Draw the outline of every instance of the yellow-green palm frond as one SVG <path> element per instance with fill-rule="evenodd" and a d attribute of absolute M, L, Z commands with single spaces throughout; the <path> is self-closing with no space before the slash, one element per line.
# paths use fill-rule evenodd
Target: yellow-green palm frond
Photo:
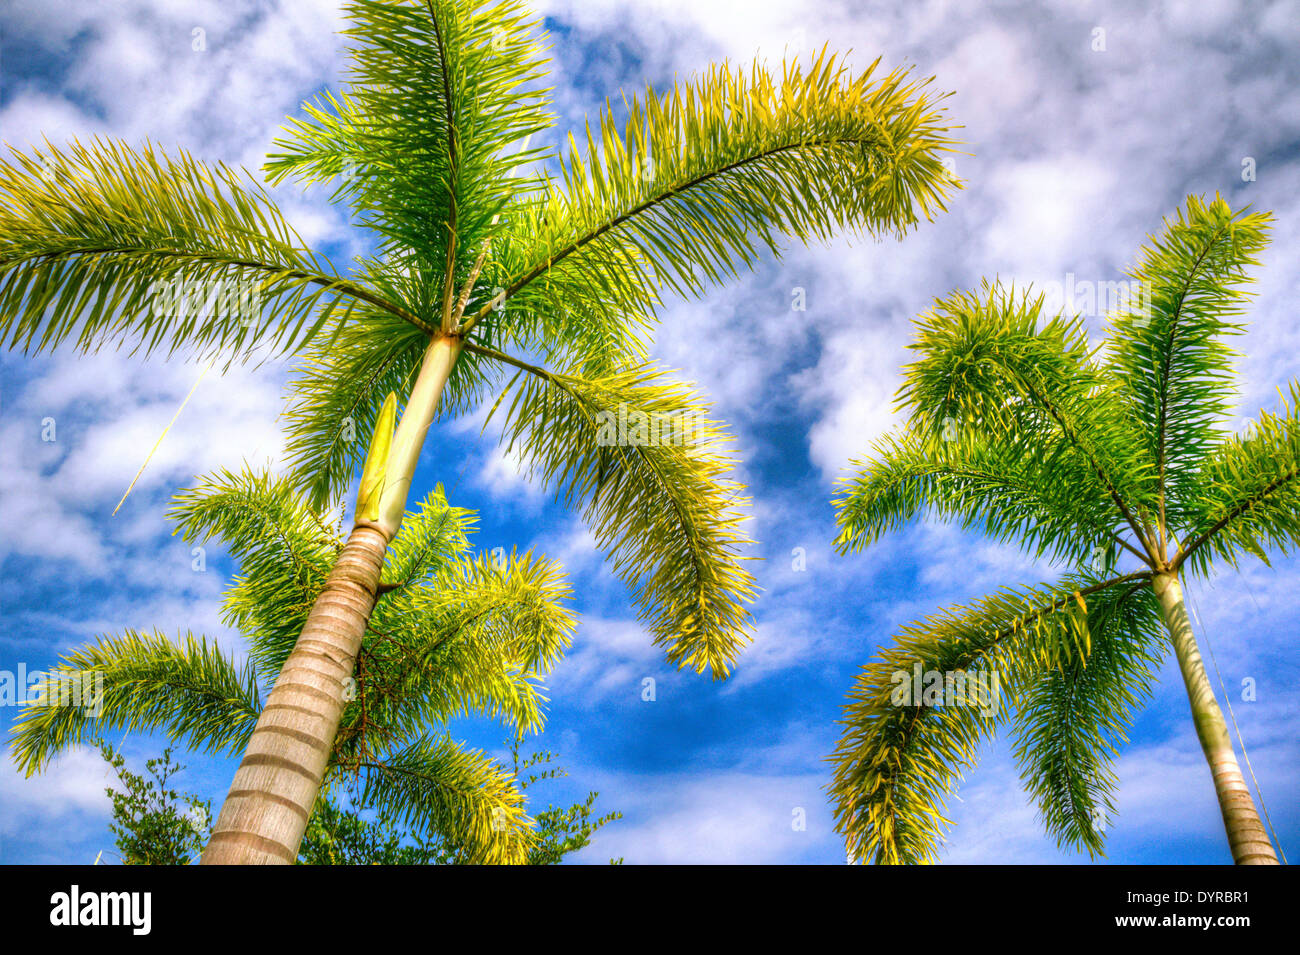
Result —
<path fill-rule="evenodd" d="M 443 486 L 439 483 L 413 511 L 407 513 L 386 554 L 383 578 L 385 587 L 400 587 L 428 583 L 429 578 L 456 562 L 469 546 L 468 535 L 475 531 L 478 517 L 473 510 L 449 506 Z"/>
<path fill-rule="evenodd" d="M 917 320 L 917 339 L 908 346 L 920 356 L 906 367 L 898 401 L 909 413 L 909 427 L 940 438 L 946 430 L 972 430 L 995 442 L 1016 442 L 1052 459 L 1089 498 L 1104 497 L 1112 502 L 1116 516 L 1142 540 L 1150 530 L 1150 515 L 1156 504 L 1154 469 L 1111 376 L 1096 362 L 1080 319 L 1042 314 L 1044 298 L 985 282 L 980 293 L 955 292 Z"/>
<path fill-rule="evenodd" d="M 837 825 L 854 860 L 893 864 L 934 863 L 949 822 L 942 813 L 964 770 L 974 765 L 979 744 L 1011 711 L 1007 701 L 1020 699 L 1027 681 L 1048 669 L 1087 658 L 1092 649 L 1088 603 L 1094 593 L 1148 578 L 1140 573 L 1091 584 L 1084 578 L 1068 578 L 1057 584 L 1002 591 L 971 606 L 948 610 L 902 629 L 894 644 L 863 668 L 846 705 L 840 743 L 830 758 L 835 768 L 831 791 Z"/>
<path fill-rule="evenodd" d="M 1133 715 L 1148 700 L 1163 653 L 1161 618 L 1154 594 L 1143 580 L 1125 587 L 1113 586 L 1086 597 L 1091 648 L 1087 656 L 1071 656 L 1032 679 L 1017 702 L 1014 722 L 1015 752 L 1027 790 L 1038 805 L 1041 822 L 1060 845 L 1087 850 L 1092 857 L 1104 854 L 1104 833 L 1115 809 L 1114 800 L 1119 783 L 1112 765 L 1131 728 Z"/>
<path fill-rule="evenodd" d="M 249 639 L 250 655 L 264 675 L 273 676 L 288 657 L 342 545 L 320 514 L 305 506 L 289 479 L 269 473 L 249 470 L 234 472 L 223 469 L 202 478 L 195 486 L 177 493 L 169 512 L 177 530 L 188 543 L 200 543 L 214 537 L 226 542 L 241 571 L 223 599 L 223 619 Z"/>
<path fill-rule="evenodd" d="M 740 531 L 743 487 L 723 477 L 733 466 L 728 435 L 708 415 L 708 408 L 689 387 L 669 381 L 653 365 L 590 376 L 580 367 L 557 373 L 519 363 L 522 371 L 508 405 L 503 434 L 529 474 L 579 510 L 618 575 L 630 588 L 644 620 L 673 665 L 724 678 L 750 637 L 750 617 L 746 605 L 755 595 L 755 582 L 741 562 L 740 550 L 749 542 Z"/>
<path fill-rule="evenodd" d="M 137 151 L 114 141 L 95 140 L 88 146 L 48 147 L 0 160 L 0 344 L 35 354 L 69 341 L 82 351 L 128 346 L 135 352 L 228 352 L 232 359 L 294 350 L 342 320 L 356 303 L 374 297 L 368 289 L 335 275 L 329 263 L 309 253 L 266 192 L 225 166 L 208 167 L 181 150 L 174 159 L 149 146 Z"/>
<path fill-rule="evenodd" d="M 569 645 L 576 623 L 573 615 L 564 604 L 573 594 L 560 564 L 529 551 L 522 554 L 483 554 L 444 565 L 426 586 L 425 611 L 446 621 L 437 631 L 457 634 L 449 639 L 467 639 L 494 648 L 501 657 L 536 679 L 549 673 Z"/>
<path fill-rule="evenodd" d="M 495 249 L 495 279 L 503 297 L 543 315 L 557 315 L 579 302 L 606 302 L 616 311 L 636 315 L 654 310 L 662 287 L 694 293 L 752 266 L 765 250 L 779 254 L 787 241 L 826 239 L 840 229 L 873 234 L 901 234 L 943 208 L 946 194 L 957 185 L 943 164 L 943 154 L 953 148 L 938 100 L 902 70 L 878 78 L 875 65 L 856 73 L 839 57 L 823 52 L 808 63 L 787 63 L 778 77 L 758 61 L 747 70 L 723 64 L 660 94 L 652 89 L 626 98 L 626 122 L 608 105 L 580 142 L 571 136 L 558 181 L 547 180 L 539 201 L 510 208 L 505 238 Z M 473 313 L 472 324 L 494 318 L 485 304 Z"/>
<path fill-rule="evenodd" d="M 533 838 L 532 820 L 525 814 L 523 797 L 512 775 L 480 752 L 466 749 L 448 737 L 424 736 L 380 760 L 364 763 L 365 785 L 360 803 L 427 835 L 440 837 L 461 850 L 463 862 L 486 864 L 524 864 Z"/>
<path fill-rule="evenodd" d="M 870 457 L 852 463 L 852 471 L 838 482 L 836 545 L 841 552 L 859 551 L 925 513 L 957 520 L 965 528 L 977 527 L 993 540 L 1017 543 L 1036 556 L 1079 562 L 1089 559 L 1098 547 L 1114 547 L 1117 517 L 1112 504 L 1099 489 L 1080 480 L 1083 463 L 1068 453 L 1067 443 L 1046 446 L 1023 435 L 1008 434 L 996 442 L 974 429 L 953 429 L 937 436 L 909 430 L 888 435 L 877 441 Z"/>
<path fill-rule="evenodd" d="M 1220 196 L 1210 203 L 1191 195 L 1175 218 L 1165 219 L 1163 231 L 1139 251 L 1137 265 L 1129 272 L 1130 292 L 1126 306 L 1111 316 L 1107 353 L 1123 400 L 1141 426 L 1137 430 L 1160 485 L 1161 503 L 1171 525 L 1183 527 L 1203 488 L 1199 467 L 1226 436 L 1224 426 L 1232 405 L 1235 354 L 1225 339 L 1243 331 L 1238 321 L 1250 298 L 1248 268 L 1259 264 L 1258 256 L 1267 246 L 1272 215 L 1231 209 Z"/>
<path fill-rule="evenodd" d="M 351 24 L 344 32 L 352 44 L 347 94 L 328 95 L 304 106 L 305 117 L 291 121 L 266 167 L 274 182 L 291 175 L 310 182 L 344 177 L 335 197 L 350 200 L 363 224 L 380 234 L 386 255 L 404 258 L 419 273 L 440 280 L 425 283 L 426 301 L 412 303 L 421 314 L 439 315 L 445 302 L 442 275 L 460 276 L 471 268 L 496 219 L 513 196 L 535 181 L 527 168 L 541 151 L 518 152 L 520 141 L 551 126 L 545 91 L 539 85 L 547 69 L 539 21 L 519 0 L 353 0 L 344 7 Z"/>
<path fill-rule="evenodd" d="M 1187 521 L 1176 563 L 1196 572 L 1208 572 L 1212 560 L 1218 557 L 1234 567 L 1242 550 L 1268 563 L 1267 550 L 1285 554 L 1294 550 L 1300 538 L 1300 382 L 1293 382 L 1278 414 L 1262 412 L 1247 434 L 1233 436 L 1208 453 L 1197 474 L 1198 498 L 1183 506 Z"/>
<path fill-rule="evenodd" d="M 558 565 L 530 554 L 499 559 L 490 555 L 446 561 L 426 583 L 406 586 L 382 595 L 371 622 L 358 667 L 358 698 L 345 709 L 339 744 L 344 759 L 364 747 L 378 750 L 390 738 L 419 731 L 424 725 L 445 723 L 457 717 L 482 716 L 504 720 L 517 733 L 541 731 L 546 700 L 541 683 L 570 643 L 576 620 L 564 603 L 572 594 Z"/>
<path fill-rule="evenodd" d="M 107 730 L 157 731 L 200 750 L 230 754 L 241 752 L 252 732 L 261 706 L 258 683 L 252 664 L 237 665 L 212 642 L 190 634 L 174 642 L 160 632 L 126 631 L 119 635 L 110 635 L 67 655 L 48 673 L 39 690 L 39 698 L 25 706 L 11 733 L 10 746 L 17 765 L 28 775 L 43 770 L 57 753 L 89 741 Z"/>

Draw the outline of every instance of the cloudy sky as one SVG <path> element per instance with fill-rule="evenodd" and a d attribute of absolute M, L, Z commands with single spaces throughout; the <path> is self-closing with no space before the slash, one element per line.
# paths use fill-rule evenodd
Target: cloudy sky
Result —
<path fill-rule="evenodd" d="M 1192 192 L 1273 211 L 1277 217 L 1241 359 L 1240 426 L 1299 373 L 1300 219 L 1300 5 L 1292 0 L 1026 3 L 713 0 L 542 0 L 554 54 L 555 108 L 564 131 L 621 89 L 685 77 L 717 59 L 778 61 L 829 42 L 862 65 L 877 57 L 936 77 L 968 149 L 955 166 L 966 186 L 946 214 L 900 243 L 852 243 L 795 250 L 703 300 L 666 309 L 656 355 L 707 391 L 738 435 L 762 591 L 756 640 L 727 684 L 668 670 L 579 521 L 525 481 L 474 424 L 451 424 L 432 433 L 415 491 L 443 480 L 456 504 L 481 511 L 478 547 L 534 547 L 563 561 L 576 588 L 582 628 L 551 682 L 550 723 L 538 746 L 557 752 L 571 776 L 548 793 L 558 802 L 597 788 L 600 806 L 625 813 L 579 859 L 591 862 L 843 862 L 824 790 L 840 707 L 857 670 L 900 626 L 936 608 L 1053 573 L 1015 550 L 941 524 L 921 522 L 859 556 L 833 553 L 832 482 L 893 420 L 891 401 L 914 317 L 937 297 L 993 277 L 1033 283 L 1118 280 L 1144 238 Z M 0 670 L 39 669 L 93 636 L 133 627 L 206 633 L 235 648 L 239 639 L 220 623 L 219 595 L 235 568 L 217 551 L 200 574 L 163 519 L 169 495 L 209 469 L 278 460 L 284 366 L 206 375 L 121 512 L 110 512 L 201 371 L 196 365 L 62 354 L 36 359 L 0 355 Z M 336 84 L 343 65 L 335 0 L 8 0 L 0 12 L 0 138 L 15 146 L 101 134 L 174 146 L 256 171 L 277 128 L 303 99 Z M 1283 846 L 1300 854 L 1300 661 L 1295 650 L 1300 563 L 1282 557 L 1189 588 Z M 1108 862 L 1225 862 L 1229 854 L 1177 670 L 1170 662 L 1120 761 L 1121 794 L 1109 834 Z M 110 845 L 103 764 L 82 750 L 30 781 L 0 766 L 0 862 L 85 862 Z M 947 862 L 1079 862 L 1042 833 L 1003 738 L 990 744 L 950 807 L 956 823 L 943 856 Z M 344 262 L 365 243 L 324 195 L 283 187 L 275 196 L 305 238 Z M 219 803 L 235 763 L 194 757 L 181 784 Z M 506 731 L 481 722 L 454 727 L 475 745 L 499 752 Z M 156 755 L 163 741 L 136 735 L 125 740 L 132 758 Z M 656 700 L 642 701 L 644 678 L 657 680 Z M 1246 678 L 1258 684 L 1256 701 L 1240 699 Z M 806 295 L 807 313 L 791 311 L 797 288 Z"/>

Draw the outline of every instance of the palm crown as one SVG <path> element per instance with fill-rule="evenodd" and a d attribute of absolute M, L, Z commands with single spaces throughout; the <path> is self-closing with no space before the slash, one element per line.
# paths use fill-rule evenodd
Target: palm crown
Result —
<path fill-rule="evenodd" d="M 910 414 L 903 430 L 884 439 L 844 482 L 837 505 L 841 550 L 859 550 L 927 510 L 1071 568 L 1058 582 L 1002 592 L 911 625 L 860 674 L 847 706 L 832 788 L 839 824 L 855 857 L 883 862 L 933 861 L 945 828 L 943 806 L 979 743 L 1001 721 L 1011 722 L 1023 775 L 1047 829 L 1061 842 L 1099 853 L 1117 785 L 1111 762 L 1170 642 L 1189 690 L 1198 737 L 1210 762 L 1235 861 L 1272 861 L 1272 851 L 1238 769 L 1182 604 L 1180 576 L 1276 548 L 1284 551 L 1300 538 L 1296 477 L 1300 472 L 1300 431 L 1293 384 L 1289 403 L 1246 436 L 1229 431 L 1233 354 L 1224 339 L 1239 332 L 1250 267 L 1265 244 L 1270 215 L 1231 210 L 1221 198 L 1208 204 L 1193 197 L 1145 248 L 1130 276 L 1142 293 L 1110 316 L 1108 341 L 1095 350 L 1079 317 L 1043 315 L 1043 299 L 986 284 L 981 293 L 951 295 L 917 322 L 916 360 L 906 368 L 899 401 Z M 955 707 L 939 693 L 900 704 L 898 675 L 917 666 L 942 675 L 950 691 L 954 674 L 996 670 L 1005 693 Z"/>
<path fill-rule="evenodd" d="M 449 506 L 439 487 L 406 519 L 388 554 L 383 589 L 361 649 L 356 676 L 333 746 L 324 785 L 363 780 L 362 803 L 409 824 L 415 832 L 463 847 L 467 858 L 482 862 L 520 862 L 528 855 L 532 831 L 515 775 L 438 731 L 454 717 L 474 715 L 502 719 L 516 735 L 539 730 L 544 722 L 541 681 L 566 649 L 576 621 L 563 604 L 570 592 L 556 564 L 528 553 L 503 559 L 468 551 L 474 513 Z M 285 480 L 262 473 L 222 471 L 177 497 L 172 513 L 188 540 L 224 539 L 242 570 L 224 597 L 223 618 L 248 640 L 247 660 L 239 663 L 210 639 L 188 635 L 176 642 L 159 632 L 127 630 L 74 651 L 52 672 L 42 697 L 24 710 L 12 738 L 14 758 L 28 773 L 42 769 L 55 754 L 112 729 L 161 732 L 196 749 L 225 754 L 242 753 L 265 706 L 265 693 L 286 661 L 343 542 Z M 97 706 L 58 691 L 59 686 L 97 686 Z"/>
<path fill-rule="evenodd" d="M 648 334 L 663 289 L 698 294 L 790 240 L 826 238 L 839 228 L 897 235 L 938 209 L 952 184 L 940 160 L 948 144 L 936 103 L 901 71 L 878 77 L 875 65 L 856 74 L 832 54 L 773 76 L 758 62 L 748 71 L 720 65 L 689 83 L 629 97 L 622 124 L 611 107 L 558 157 L 558 178 L 538 164 L 552 153 L 525 143 L 549 129 L 542 44 L 522 3 L 359 1 L 348 4 L 353 59 L 348 93 L 323 95 L 289 126 L 265 166 L 272 180 L 331 181 L 378 247 L 344 274 L 306 248 L 266 191 L 228 168 L 109 142 L 41 149 L 0 164 L 0 340 L 33 353 L 66 343 L 89 351 L 110 343 L 148 352 L 222 353 L 230 360 L 306 348 L 289 417 L 293 474 L 320 502 L 337 497 L 355 473 L 387 393 L 405 394 L 433 339 L 452 335 L 461 345 L 437 409 L 443 415 L 497 403 L 508 410 L 503 431 L 532 471 L 584 513 L 676 664 L 726 673 L 744 639 L 752 581 L 737 558 L 737 488 L 719 477 L 729 466 L 722 434 L 689 447 L 598 446 L 595 416 L 622 403 L 643 411 L 699 410 L 699 397 L 646 361 Z M 178 315 L 157 307 L 156 292 L 167 281 L 200 288 L 224 281 L 251 285 L 259 306 L 254 317 L 192 305 Z"/>
<path fill-rule="evenodd" d="M 290 350 L 301 352 L 288 415 L 293 480 L 319 505 L 340 495 L 366 454 L 363 507 L 298 640 L 332 645 L 328 664 L 296 652 L 285 661 L 274 720 L 264 712 L 204 857 L 213 861 L 273 860 L 294 853 L 305 809 L 311 805 L 340 711 L 338 699 L 307 698 L 350 674 L 375 597 L 384 552 L 399 528 L 426 433 L 435 418 L 481 407 L 504 411 L 501 432 L 532 475 L 581 513 L 671 663 L 724 678 L 749 638 L 754 581 L 742 563 L 741 487 L 728 480 L 730 442 L 692 389 L 669 379 L 648 357 L 650 330 L 665 293 L 699 294 L 789 242 L 823 239 L 838 231 L 898 236 L 937 211 L 955 182 L 940 158 L 951 146 L 937 101 L 903 71 L 855 70 L 828 52 L 772 73 L 760 62 L 747 69 L 717 66 L 688 82 L 626 98 L 623 120 L 608 106 L 559 152 L 527 145 L 550 127 L 538 25 L 518 0 L 355 0 L 348 5 L 352 59 L 348 91 L 319 97 L 288 128 L 265 166 L 272 181 L 330 182 L 375 246 L 344 275 L 306 248 L 264 190 L 227 169 L 110 143 L 40 150 L 0 165 L 0 340 L 35 352 L 67 342 L 89 350 L 111 342 L 139 349 L 222 353 L 230 360 Z M 618 412 L 690 417 L 698 422 L 690 442 L 604 442 L 600 422 Z M 255 315 L 157 308 L 158 286 L 201 289 L 235 284 L 258 304 Z M 289 706 L 313 712 L 309 725 L 288 725 Z M 394 432 L 390 397 L 406 396 Z"/>

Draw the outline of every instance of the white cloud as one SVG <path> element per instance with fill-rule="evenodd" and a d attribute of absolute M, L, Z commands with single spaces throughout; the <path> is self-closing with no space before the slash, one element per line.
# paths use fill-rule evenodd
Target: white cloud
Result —
<path fill-rule="evenodd" d="M 28 780 L 19 772 L 8 749 L 0 753 L 0 836 L 10 841 L 19 836 L 36 841 L 57 843 L 57 837 L 52 837 L 59 827 L 78 823 L 84 825 L 107 816 L 109 802 L 104 790 L 111 773 L 106 763 L 92 749 L 78 748 L 57 757 L 37 780 Z"/>
<path fill-rule="evenodd" d="M 580 699 L 590 703 L 610 699 L 633 703 L 641 700 L 644 679 L 665 680 L 660 651 L 652 646 L 652 638 L 642 626 L 634 620 L 606 619 L 591 615 L 583 615 L 573 645 L 546 683 L 550 689 L 571 699 Z"/>
<path fill-rule="evenodd" d="M 603 828 L 593 845 L 581 854 L 580 860 L 594 862 L 622 856 L 628 864 L 785 864 L 824 849 L 831 832 L 830 814 L 820 790 L 824 782 L 819 774 L 781 775 L 711 771 L 697 776 L 625 777 L 616 801 L 626 818 Z"/>

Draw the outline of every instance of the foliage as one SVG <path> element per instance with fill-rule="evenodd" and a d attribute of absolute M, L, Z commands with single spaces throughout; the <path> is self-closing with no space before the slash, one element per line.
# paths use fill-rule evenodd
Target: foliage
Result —
<path fill-rule="evenodd" d="M 248 358 L 256 348 L 291 352 L 369 297 L 365 288 L 333 274 L 327 261 L 308 252 L 264 189 L 224 166 L 207 167 L 182 150 L 172 159 L 150 145 L 138 151 L 122 143 L 96 139 L 89 147 L 77 142 L 63 149 L 50 145 L 0 162 L 0 343 L 37 354 L 66 342 L 90 353 L 106 345 L 130 344 L 135 352 L 228 352 Z M 228 282 L 251 301 L 251 311 L 223 306 Z"/>
<path fill-rule="evenodd" d="M 107 788 L 106 792 L 112 802 L 112 816 L 109 829 L 113 833 L 122 863 L 128 865 L 186 865 L 197 858 L 206 840 L 211 810 L 210 803 L 189 795 L 183 796 L 171 787 L 173 778 L 183 771 L 185 766 L 172 762 L 172 747 L 165 748 L 160 757 L 147 760 L 145 766 L 146 775 L 139 775 L 126 768 L 125 758 L 102 740 L 99 744 L 101 754 L 116 774 L 123 789 Z"/>
<path fill-rule="evenodd" d="M 530 552 L 499 560 L 468 552 L 474 513 L 448 504 L 440 486 L 404 522 L 385 560 L 382 592 L 362 646 L 355 676 L 355 695 L 345 706 L 324 784 L 352 781 L 362 788 L 359 802 L 424 838 L 456 838 L 467 861 L 525 861 L 534 836 L 513 773 L 447 736 L 441 729 L 455 716 L 500 718 L 516 735 L 541 729 L 545 719 L 541 682 L 568 646 L 576 621 L 564 604 L 571 592 L 557 564 Z M 37 701 L 24 708 L 11 734 L 14 759 L 28 774 L 43 769 L 54 755 L 107 729 L 160 731 L 195 748 L 234 754 L 244 749 L 270 685 L 283 665 L 341 544 L 319 513 L 306 506 L 285 480 L 263 473 L 221 471 L 178 495 L 171 514 L 188 541 L 223 539 L 242 568 L 225 594 L 223 617 L 249 641 L 244 664 L 207 639 L 189 636 L 175 643 L 158 633 L 110 635 L 67 656 L 48 676 L 51 686 L 73 680 L 102 687 L 98 708 L 62 698 Z"/>
<path fill-rule="evenodd" d="M 626 117 L 602 109 L 595 126 L 556 150 L 527 145 L 550 132 L 543 34 L 520 2 L 356 2 L 349 5 L 353 44 L 347 91 L 317 98 L 286 129 L 265 166 L 272 179 L 334 184 L 334 195 L 378 241 L 379 251 L 359 266 L 384 304 L 362 303 L 329 342 L 311 345 L 296 375 L 287 416 L 295 477 L 319 505 L 338 498 L 360 464 L 362 446 L 345 435 L 373 431 L 385 395 L 410 383 L 432 333 L 452 332 L 465 340 L 438 410 L 442 416 L 507 405 L 502 438 L 525 454 L 534 473 L 587 520 L 672 663 L 723 677 L 749 638 L 753 579 L 743 564 L 739 489 L 724 477 L 733 464 L 725 436 L 693 391 L 663 382 L 664 371 L 647 362 L 647 341 L 663 292 L 700 294 L 790 242 L 827 238 L 836 231 L 899 235 L 940 210 L 954 182 L 941 158 L 951 148 L 938 99 L 903 72 L 856 71 L 830 53 L 784 65 L 778 77 L 758 62 L 747 70 L 721 65 L 661 93 L 649 89 L 626 98 Z M 598 445 L 598 414 L 620 406 L 699 418 L 705 447 L 608 448 Z"/>
<path fill-rule="evenodd" d="M 114 803 L 111 828 L 124 864 L 186 864 L 197 858 L 206 839 L 211 804 L 168 788 L 171 779 L 185 768 L 172 762 L 170 746 L 157 758 L 145 762 L 151 780 L 128 771 L 123 757 L 102 743 L 103 758 L 115 769 L 126 791 L 107 790 Z M 363 814 L 365 806 L 348 808 L 330 793 L 322 793 L 308 822 L 297 860 L 301 865 L 396 865 L 463 864 L 475 860 L 470 841 L 405 826 L 390 811 Z M 587 846 L 598 829 L 622 816 L 616 811 L 597 816 L 593 807 L 598 794 L 592 791 L 584 801 L 563 809 L 551 806 L 535 815 L 536 829 L 525 859 L 528 865 L 558 865 L 566 855 Z M 519 762 L 517 740 L 512 746 L 514 776 L 521 792 L 540 781 L 566 776 L 564 769 L 549 767 L 554 754 L 541 751 Z"/>
<path fill-rule="evenodd" d="M 597 816 L 594 807 L 599 794 L 592 790 L 581 803 L 576 803 L 565 809 L 552 806 L 536 814 L 537 834 L 529 852 L 528 863 L 534 865 L 546 865 L 559 864 L 565 855 L 586 847 L 600 828 L 623 817 L 622 813 L 616 810 Z M 517 740 L 512 743 L 512 756 L 516 776 L 523 791 L 540 781 L 566 776 L 567 772 L 559 767 L 549 767 L 555 757 L 551 752 L 538 752 L 520 761 Z M 611 864 L 622 864 L 621 859 L 611 859 Z"/>
<path fill-rule="evenodd" d="M 404 827 L 397 818 L 381 810 L 374 821 L 365 820 L 358 810 L 342 808 L 330 795 L 322 795 L 312 815 L 298 861 L 303 864 L 372 864 L 395 865 L 434 864 L 465 864 L 473 858 L 466 841 L 451 837 L 427 838 Z M 565 856 L 587 846 L 599 828 L 622 817 L 617 810 L 597 816 L 594 808 L 598 793 L 592 792 L 581 802 L 564 809 L 551 806 L 535 815 L 535 829 L 525 863 L 531 865 L 560 864 Z M 520 762 L 517 739 L 511 745 L 515 781 L 522 792 L 538 782 L 567 775 L 563 769 L 548 766 L 555 756 L 548 752 L 537 752 Z"/>
<path fill-rule="evenodd" d="M 663 90 L 631 92 L 618 113 L 608 103 L 582 133 L 550 147 L 552 139 L 546 32 L 521 0 L 353 0 L 345 5 L 350 61 L 343 90 L 321 94 L 285 127 L 263 169 L 271 182 L 329 183 L 373 249 L 344 274 L 306 249 L 268 193 L 226 168 L 105 141 L 64 151 L 51 147 L 0 164 L 0 341 L 37 352 L 71 340 L 84 350 L 115 342 L 144 349 L 225 351 L 230 361 L 289 350 L 300 354 L 286 418 L 295 480 L 319 510 L 340 497 L 359 465 L 387 394 L 405 394 L 432 336 L 452 335 L 463 342 L 438 408 L 443 416 L 513 401 L 502 439 L 536 451 L 531 464 L 555 492 L 584 515 L 671 662 L 723 678 L 750 637 L 754 580 L 743 564 L 739 490 L 724 476 L 733 463 L 719 424 L 706 421 L 707 449 L 597 449 L 593 413 L 613 399 L 703 418 L 707 409 L 692 391 L 659 383 L 664 371 L 647 362 L 648 340 L 665 293 L 699 295 L 793 243 L 824 240 L 836 233 L 899 237 L 940 210 L 958 183 L 942 162 L 954 147 L 939 96 L 905 70 L 858 69 L 828 50 L 780 66 L 719 64 Z M 257 319 L 196 303 L 225 281 L 252 291 Z M 179 317 L 157 307 L 157 286 L 176 280 L 186 289 Z"/>
<path fill-rule="evenodd" d="M 301 845 L 297 862 L 303 865 L 420 865 L 435 862 L 438 856 L 438 845 L 423 837 L 411 837 L 384 815 L 376 821 L 366 820 L 357 813 L 344 808 L 326 794 L 321 795 L 310 818 Z"/>
<path fill-rule="evenodd" d="M 898 400 L 909 415 L 902 430 L 883 439 L 840 485 L 837 546 L 857 551 L 925 513 L 953 520 L 1071 569 L 1055 583 L 1003 592 L 910 625 L 860 673 L 845 711 L 832 788 L 837 820 L 855 858 L 891 863 L 933 861 L 947 826 L 943 808 L 965 770 L 974 765 L 978 742 L 1002 723 L 1010 724 L 1023 776 L 1045 826 L 1059 843 L 1101 854 L 1116 783 L 1112 762 L 1138 707 L 1145 701 L 1163 652 L 1161 616 L 1149 584 L 1156 573 L 1206 573 L 1215 557 L 1233 565 L 1244 552 L 1263 558 L 1265 547 L 1287 550 L 1300 538 L 1300 423 L 1296 417 L 1296 384 L 1279 414 L 1261 414 L 1259 427 L 1243 437 L 1228 430 L 1232 359 L 1224 337 L 1237 332 L 1257 256 L 1266 243 L 1270 216 L 1193 198 L 1142 251 L 1129 277 L 1140 292 L 1109 315 L 1109 338 L 1098 350 L 1078 316 L 1043 314 L 1044 298 L 986 283 L 981 293 L 954 293 L 917 321 L 916 360 L 907 366 Z M 891 698 L 894 674 L 921 671 L 996 671 L 1004 692 L 993 709 L 945 705 L 898 706 Z"/>

